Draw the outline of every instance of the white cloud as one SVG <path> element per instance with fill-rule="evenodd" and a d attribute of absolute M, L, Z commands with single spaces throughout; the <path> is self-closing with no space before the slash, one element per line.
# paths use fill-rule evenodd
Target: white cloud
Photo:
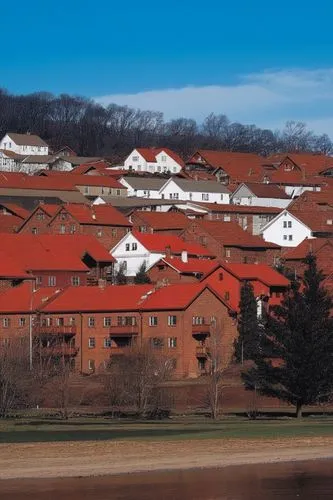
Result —
<path fill-rule="evenodd" d="M 280 127 L 287 119 L 292 119 L 306 121 L 318 133 L 326 132 L 333 136 L 333 68 L 328 69 L 306 70 L 299 69 L 289 70 L 273 70 L 241 76 L 235 85 L 216 85 L 198 87 L 190 85 L 179 89 L 167 89 L 146 91 L 133 94 L 113 94 L 95 98 L 97 101 L 105 105 L 112 103 L 131 106 L 137 108 L 162 111 L 166 119 L 181 117 L 187 117 L 194 118 L 200 121 L 211 112 L 226 114 L 231 120 L 256 124 L 269 127 L 273 123 Z"/>

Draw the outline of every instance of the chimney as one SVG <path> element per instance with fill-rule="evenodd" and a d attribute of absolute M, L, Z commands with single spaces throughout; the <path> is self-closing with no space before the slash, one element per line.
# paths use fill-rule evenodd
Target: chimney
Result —
<path fill-rule="evenodd" d="M 165 247 L 165 254 L 168 259 L 171 255 L 171 246 L 169 245 Z"/>
<path fill-rule="evenodd" d="M 188 261 L 188 252 L 186 250 L 182 250 L 181 254 L 181 258 L 182 262 L 187 263 Z"/>

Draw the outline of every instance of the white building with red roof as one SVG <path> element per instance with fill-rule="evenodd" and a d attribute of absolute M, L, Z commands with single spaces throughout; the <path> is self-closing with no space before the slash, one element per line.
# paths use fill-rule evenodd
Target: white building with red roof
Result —
<path fill-rule="evenodd" d="M 140 172 L 159 173 L 165 173 L 176 174 L 180 172 L 184 166 L 184 162 L 177 153 L 167 148 L 135 148 L 124 162 L 124 169 Z"/>

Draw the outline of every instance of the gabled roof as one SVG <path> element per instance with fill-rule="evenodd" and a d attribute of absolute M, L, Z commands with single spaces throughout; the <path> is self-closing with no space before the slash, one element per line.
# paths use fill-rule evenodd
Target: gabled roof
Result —
<path fill-rule="evenodd" d="M 72 165 L 77 166 L 86 163 L 91 163 L 99 161 L 104 159 L 101 157 L 87 157 L 71 156 L 63 155 L 65 156 L 60 156 L 55 159 L 65 161 L 72 164 Z"/>
<path fill-rule="evenodd" d="M 37 146 L 47 147 L 48 146 L 46 142 L 42 140 L 39 136 L 32 134 L 21 134 L 9 132 L 7 134 L 13 141 L 16 145 L 20 145 Z"/>
<path fill-rule="evenodd" d="M 0 188 L 9 188 L 29 190 L 54 190 L 73 191 L 77 191 L 77 190 L 73 182 L 66 177 L 60 176 L 49 177 L 37 176 L 30 176 L 24 173 L 0 172 Z"/>
<path fill-rule="evenodd" d="M 187 202 L 187 207 L 194 207 L 198 206 L 198 208 L 207 210 L 207 212 L 213 213 L 217 212 L 228 213 L 226 214 L 233 213 L 256 214 L 273 214 L 271 215 L 279 214 L 282 210 L 281 208 L 250 205 L 246 206 L 246 205 L 220 204 L 213 203 L 199 202 Z"/>
<path fill-rule="evenodd" d="M 58 214 L 60 212 L 64 210 L 66 211 L 81 224 L 114 226 L 131 227 L 132 225 L 124 215 L 111 205 L 107 204 L 93 205 L 92 206 L 78 203 L 70 203 L 60 206 L 49 224 L 52 224 L 53 220 Z"/>
<path fill-rule="evenodd" d="M 132 217 L 138 216 L 145 224 L 154 230 L 178 230 L 185 229 L 190 221 L 183 213 L 179 212 L 167 212 L 145 211 L 136 211 L 132 213 Z"/>
<path fill-rule="evenodd" d="M 22 223 L 22 219 L 19 217 L 10 214 L 6 214 L 0 213 L 0 233 L 15 233 L 18 229 Z"/>
<path fill-rule="evenodd" d="M 154 163 L 157 162 L 157 161 L 156 157 L 159 153 L 164 152 L 168 155 L 177 163 L 182 167 L 184 166 L 184 163 L 180 156 L 175 152 L 168 148 L 136 148 L 136 151 L 141 154 L 146 161 Z"/>
<path fill-rule="evenodd" d="M 267 242 L 258 236 L 253 235 L 242 229 L 238 223 L 232 222 L 213 221 L 205 220 L 199 220 L 194 222 L 213 237 L 213 238 L 224 246 L 230 246 L 242 248 L 280 248 L 279 246 L 273 243 Z"/>
<path fill-rule="evenodd" d="M 172 181 L 181 189 L 185 192 L 193 192 L 216 193 L 222 193 L 229 194 L 230 192 L 226 186 L 216 181 L 204 181 L 206 180 L 198 181 L 193 180 L 181 179 L 176 177 L 170 178 L 170 182 Z"/>
<path fill-rule="evenodd" d="M 262 198 L 285 199 L 290 199 L 290 197 L 281 189 L 276 185 L 260 183 L 254 183 L 244 182 L 234 191 L 233 196 L 235 196 L 240 189 L 244 186 L 248 188 L 256 197 Z"/>
<path fill-rule="evenodd" d="M 197 274 L 195 273 L 203 274 L 208 274 L 211 270 L 216 268 L 217 259 L 210 259 L 188 258 L 186 262 L 185 262 L 180 258 L 172 256 L 163 258 L 160 262 L 163 262 L 174 269 L 180 274 Z M 158 265 L 159 263 L 155 264 Z"/>
<path fill-rule="evenodd" d="M 59 210 L 59 205 L 53 204 L 43 203 L 39 203 L 28 215 L 23 222 L 21 220 L 21 224 L 19 229 L 21 232 L 21 230 L 34 216 L 36 212 L 41 210 L 42 211 L 50 218 L 52 218 Z"/>
<path fill-rule="evenodd" d="M 133 235 L 145 248 L 151 252 L 160 253 L 164 254 L 169 247 L 172 254 L 181 254 L 182 251 L 187 251 L 188 255 L 201 256 L 207 256 L 212 257 L 212 254 L 208 250 L 201 246 L 197 244 L 191 243 L 186 242 L 179 237 L 175 235 L 169 235 L 171 234 L 164 235 L 159 233 L 149 234 L 145 233 L 141 233 L 137 231 L 133 231 Z"/>
<path fill-rule="evenodd" d="M 15 203 L 7 202 L 1 202 L 0 200 L 0 208 L 3 207 L 6 211 L 11 213 L 11 214 L 16 216 L 22 219 L 23 220 L 27 218 L 30 213 L 29 211 L 19 205 Z"/>
<path fill-rule="evenodd" d="M 304 171 L 307 176 L 317 175 L 329 168 L 333 168 L 333 158 L 323 154 L 309 153 L 283 153 L 279 154 L 270 156 L 267 160 L 275 164 L 279 165 L 289 159 L 300 171 Z"/>
<path fill-rule="evenodd" d="M 257 280 L 263 283 L 268 286 L 277 286 L 282 287 L 290 285 L 290 281 L 284 276 L 280 273 L 269 266 L 265 264 L 254 264 L 232 263 L 224 264 L 223 263 L 223 267 L 233 273 L 237 277 L 242 280 Z"/>
<path fill-rule="evenodd" d="M 50 287 L 40 288 L 33 292 L 33 287 L 31 283 L 26 282 L 14 287 L 10 288 L 1 293 L 0 292 L 1 312 L 2 314 L 7 313 L 28 313 L 40 309 L 52 298 L 61 291 L 54 287 Z"/>
<path fill-rule="evenodd" d="M 77 166 L 69 173 L 84 175 L 88 173 L 89 171 L 94 170 L 99 173 L 104 173 L 104 169 L 105 170 L 111 165 L 104 160 L 100 160 L 98 161 L 85 163 Z"/>
<path fill-rule="evenodd" d="M 288 249 L 288 251 L 283 254 L 283 257 L 286 261 L 291 260 L 303 260 L 310 252 L 315 254 L 325 246 L 330 246 L 333 252 L 333 243 L 331 239 L 319 238 L 313 238 L 309 239 L 307 238 L 301 242 L 297 247 Z"/>
<path fill-rule="evenodd" d="M 317 210 L 308 211 L 302 210 L 290 210 L 289 212 L 302 222 L 314 232 L 329 233 L 333 233 L 333 214 L 331 211 L 321 210 L 317 209 Z"/>

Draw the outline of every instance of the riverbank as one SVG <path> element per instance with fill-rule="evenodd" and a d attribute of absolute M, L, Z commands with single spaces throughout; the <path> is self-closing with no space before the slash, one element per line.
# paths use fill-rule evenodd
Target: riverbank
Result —
<path fill-rule="evenodd" d="M 327 458 L 333 458 L 333 437 L 303 437 L 305 438 L 247 439 L 222 439 L 159 441 L 108 441 L 33 443 L 20 443 L 0 444 L 0 479 L 81 477 L 123 474 L 138 472 L 174 470 L 183 470 L 222 467 L 234 465 L 311 460 Z"/>

